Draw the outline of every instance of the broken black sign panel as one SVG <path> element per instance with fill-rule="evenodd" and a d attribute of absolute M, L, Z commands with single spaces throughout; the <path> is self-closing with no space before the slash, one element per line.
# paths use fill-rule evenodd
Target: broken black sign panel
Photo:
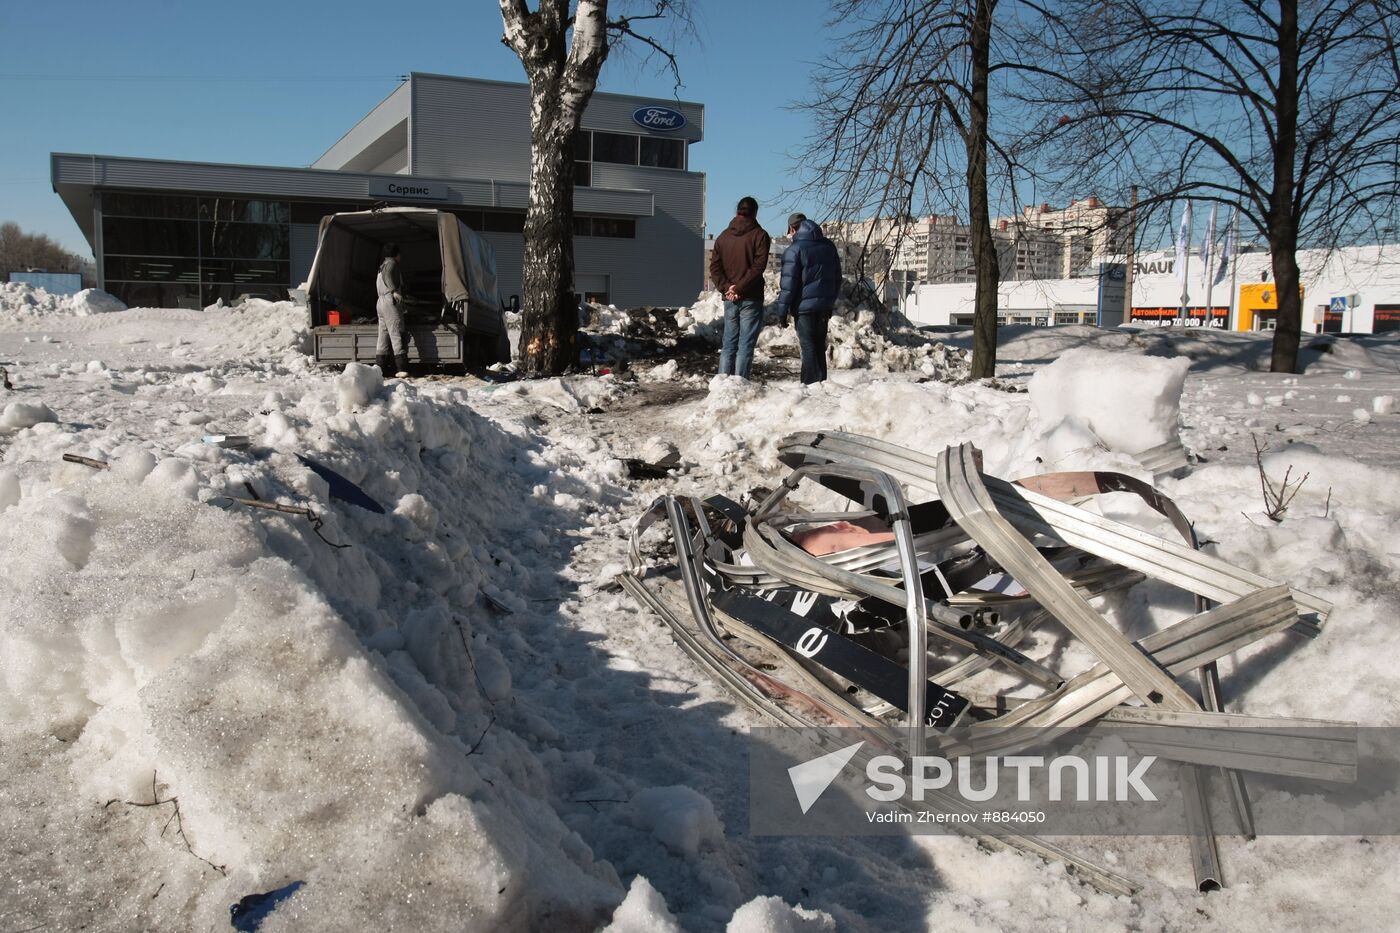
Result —
<path fill-rule="evenodd" d="M 908 671 L 899 664 L 835 632 L 769 601 L 731 590 L 712 593 L 712 602 L 718 610 L 742 620 L 753 628 L 908 713 Z M 928 685 L 925 721 L 930 727 L 941 731 L 952 728 L 971 706 L 968 700 L 930 681 Z"/>

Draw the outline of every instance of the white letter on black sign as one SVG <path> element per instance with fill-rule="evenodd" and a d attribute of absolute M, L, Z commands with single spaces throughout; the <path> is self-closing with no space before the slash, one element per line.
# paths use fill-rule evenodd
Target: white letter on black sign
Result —
<path fill-rule="evenodd" d="M 822 629 L 814 627 L 808 630 L 799 638 L 795 647 L 798 652 L 810 658 L 816 655 L 826 645 L 827 635 Z"/>

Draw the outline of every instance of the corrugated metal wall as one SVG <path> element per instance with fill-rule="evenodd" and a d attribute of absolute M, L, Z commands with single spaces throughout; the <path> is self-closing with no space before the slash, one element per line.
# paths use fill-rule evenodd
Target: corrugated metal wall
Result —
<path fill-rule="evenodd" d="M 528 89 L 523 85 L 470 82 L 441 77 L 416 74 L 412 76 L 412 114 L 410 120 L 411 174 L 456 177 L 486 177 L 503 181 L 528 182 L 530 142 Z"/>
<path fill-rule="evenodd" d="M 594 164 L 594 184 L 622 187 L 647 187 L 653 192 L 656 208 L 654 217 L 638 219 L 636 239 L 576 238 L 576 264 L 579 271 L 609 274 L 612 303 L 625 307 L 652 305 L 683 306 L 693 303 L 703 287 L 703 231 L 704 177 L 698 174 L 650 168 Z"/>

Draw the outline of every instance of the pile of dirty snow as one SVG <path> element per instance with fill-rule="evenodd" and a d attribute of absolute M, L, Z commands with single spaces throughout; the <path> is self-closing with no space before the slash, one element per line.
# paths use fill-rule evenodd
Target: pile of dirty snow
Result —
<path fill-rule="evenodd" d="M 970 378 L 970 354 L 965 350 L 931 339 L 846 282 L 834 311 L 828 330 L 828 360 L 830 369 L 848 370 L 864 369 L 879 373 L 912 372 L 940 381 L 960 382 Z M 605 347 L 609 357 L 626 357 L 644 348 L 653 357 L 659 350 L 672 351 L 687 341 L 699 352 L 712 352 L 722 344 L 725 301 L 717 291 L 704 292 L 693 305 L 675 312 L 673 317 L 652 309 L 630 311 L 611 306 L 593 306 L 586 330 L 597 346 Z M 757 347 L 758 357 L 798 358 L 800 350 L 794 326 L 781 326 L 776 275 L 770 272 L 766 278 L 764 320 Z M 637 341 L 648 341 L 650 345 L 638 346 Z"/>

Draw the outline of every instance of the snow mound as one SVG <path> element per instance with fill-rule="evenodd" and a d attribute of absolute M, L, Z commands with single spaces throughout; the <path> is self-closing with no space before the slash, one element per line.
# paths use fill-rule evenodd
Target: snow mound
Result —
<path fill-rule="evenodd" d="M 876 372 L 918 372 L 927 377 L 947 382 L 965 381 L 970 375 L 970 355 L 967 351 L 928 339 L 913 329 L 904 329 L 895 325 L 877 326 L 877 312 L 861 307 L 834 314 L 829 325 L 828 356 L 832 367 L 839 369 L 869 369 Z"/>
<path fill-rule="evenodd" d="M 703 845 L 714 844 L 723 839 L 723 828 L 709 799 L 692 788 L 682 785 L 648 788 L 634 795 L 628 806 L 629 817 L 635 825 L 648 830 L 672 853 L 685 856 L 695 856 Z"/>
<path fill-rule="evenodd" d="M 776 896 L 755 898 L 738 909 L 726 928 L 726 933 L 828 933 L 837 929 L 834 917 L 824 912 L 805 909 L 800 906 L 792 907 Z"/>
<path fill-rule="evenodd" d="M 1037 371 L 1028 384 L 1031 403 L 1038 422 L 1051 432 L 1061 425 L 1072 431 L 1075 425 L 1086 429 L 1111 450 L 1132 454 L 1178 439 L 1180 400 L 1190 361 L 1183 357 L 1168 359 L 1083 348 L 1065 351 L 1055 362 Z"/>
<path fill-rule="evenodd" d="M 72 296 L 52 295 L 42 288 L 26 283 L 0 283 L 0 320 L 17 321 L 36 318 L 53 317 L 83 317 L 126 310 L 126 305 L 112 295 L 98 289 L 85 289 Z"/>
<path fill-rule="evenodd" d="M 31 427 L 37 424 L 57 421 L 57 416 L 48 406 L 41 402 L 14 401 L 6 405 L 0 416 L 0 429 L 16 430 Z"/>
<path fill-rule="evenodd" d="M 309 354 L 313 348 L 307 309 L 291 301 L 270 301 L 262 299 L 248 299 L 236 306 L 206 312 L 204 317 L 226 335 L 221 348 L 231 360 L 263 357 L 276 358 L 289 351 L 299 355 Z"/>
<path fill-rule="evenodd" d="M 72 314 L 79 316 L 86 316 L 96 314 L 117 312 L 126 310 L 126 305 L 114 296 L 104 291 L 94 288 L 85 289 L 70 297 L 67 302 Z"/>
<path fill-rule="evenodd" d="M 365 407 L 383 388 L 383 375 L 377 367 L 352 362 L 347 364 L 342 374 L 335 378 L 340 411 L 350 411 Z"/>
<path fill-rule="evenodd" d="M 644 876 L 638 875 L 633 880 L 626 897 L 613 914 L 612 921 L 601 933 L 682 933 L 682 929 L 674 915 L 668 909 L 664 898 Z"/>

